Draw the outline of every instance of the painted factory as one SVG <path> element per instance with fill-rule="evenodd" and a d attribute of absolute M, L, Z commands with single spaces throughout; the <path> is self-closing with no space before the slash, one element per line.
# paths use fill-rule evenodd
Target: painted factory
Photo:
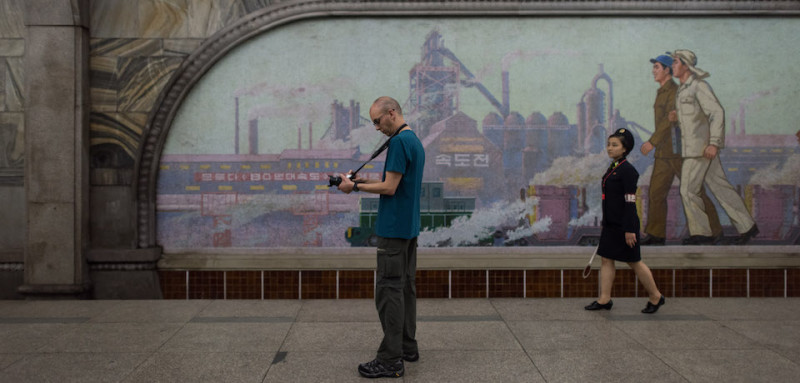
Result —
<path fill-rule="evenodd" d="M 439 202 L 431 202 L 430 216 L 450 217 L 434 227 L 448 224 L 454 217 L 465 216 L 496 201 L 536 197 L 540 200 L 529 218 L 532 222 L 547 215 L 552 221 L 549 232 L 536 234 L 526 244 L 587 244 L 586 238 L 597 235 L 596 221 L 583 228 L 569 223 L 587 212 L 586 185 L 563 186 L 529 185 L 535 175 L 548 170 L 556 158 L 567 156 L 581 157 L 604 152 L 606 135 L 620 127 L 630 128 L 639 144 L 652 133 L 635 122 L 625 120 L 614 106 L 613 82 L 601 66 L 576 106 L 574 124 L 563 112 L 522 114 L 511 110 L 509 97 L 510 73 L 504 68 L 501 75 L 502 91 L 499 101 L 445 45 L 439 32 L 434 29 L 423 44 L 421 59 L 409 72 L 410 95 L 404 106 L 404 113 L 422 141 L 426 151 L 425 183 L 438 191 Z M 215 155 L 164 155 L 161 159 L 158 192 L 158 212 L 160 231 L 170 235 L 161 239 L 165 246 L 243 247 L 364 245 L 363 240 L 342 242 L 342 232 L 368 231 L 365 218 L 376 213 L 370 199 L 328 190 L 328 175 L 357 168 L 370 157 L 358 149 L 316 149 L 310 124 L 305 142 L 302 129 L 298 129 L 298 147 L 269 155 L 258 151 L 258 118 L 247 121 L 247 151 L 239 149 L 240 124 L 238 102 L 235 114 L 235 153 Z M 744 101 L 733 119 L 721 159 L 731 182 L 741 191 L 764 234 L 754 242 L 795 243 L 798 239 L 798 186 L 767 188 L 747 185 L 755 172 L 783 162 L 799 149 L 792 135 L 747 135 L 744 120 L 747 105 Z M 331 105 L 331 123 L 319 140 L 348 141 L 352 131 L 371 123 L 361 115 L 361 104 L 353 99 L 346 105 L 336 100 Z M 459 93 L 478 91 L 495 110 L 478 121 L 459 108 Z M 686 236 L 676 186 L 669 202 L 672 227 L 668 240 Z M 361 170 L 362 176 L 379 180 L 383 166 L 383 154 Z M 642 157 L 636 149 L 632 159 L 641 174 L 652 164 L 652 157 Z M 640 188 L 640 213 L 646 212 L 646 184 Z M 360 238 L 367 238 L 369 233 L 360 232 Z"/>

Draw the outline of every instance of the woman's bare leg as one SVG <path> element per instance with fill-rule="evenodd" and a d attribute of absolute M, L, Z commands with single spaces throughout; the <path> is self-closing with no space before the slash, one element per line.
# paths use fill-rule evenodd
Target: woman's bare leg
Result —
<path fill-rule="evenodd" d="M 628 263 L 628 264 L 634 271 L 639 280 L 643 285 L 649 296 L 649 301 L 654 304 L 658 304 L 659 301 L 662 295 L 658 289 L 651 272 L 648 266 L 645 265 L 643 261 L 638 262 Z"/>
<path fill-rule="evenodd" d="M 607 304 L 611 299 L 611 292 L 615 275 L 615 267 L 614 260 L 603 257 L 601 257 L 602 262 L 599 275 L 600 279 L 600 292 L 598 300 L 598 304 Z"/>

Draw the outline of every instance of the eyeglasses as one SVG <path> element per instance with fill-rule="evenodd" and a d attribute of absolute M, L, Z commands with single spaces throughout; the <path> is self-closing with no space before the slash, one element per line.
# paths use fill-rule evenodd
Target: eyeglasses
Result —
<path fill-rule="evenodd" d="M 379 117 L 375 119 L 372 120 L 374 126 L 375 126 L 379 125 L 382 118 L 384 116 L 389 113 L 389 112 L 394 110 L 395 109 L 390 109 L 390 110 L 383 114 Z"/>

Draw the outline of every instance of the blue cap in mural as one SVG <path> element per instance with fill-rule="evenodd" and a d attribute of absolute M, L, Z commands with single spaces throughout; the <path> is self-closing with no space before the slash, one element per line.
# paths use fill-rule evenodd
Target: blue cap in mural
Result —
<path fill-rule="evenodd" d="M 669 55 L 660 55 L 655 58 L 651 58 L 649 62 L 654 63 L 658 62 L 662 64 L 666 67 L 671 67 L 671 66 L 673 62 L 673 58 Z"/>

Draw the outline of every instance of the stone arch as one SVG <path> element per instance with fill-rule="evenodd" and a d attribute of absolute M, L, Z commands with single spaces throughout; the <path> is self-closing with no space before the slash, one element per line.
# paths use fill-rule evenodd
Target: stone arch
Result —
<path fill-rule="evenodd" d="M 580 2 L 568 1 L 527 1 L 523 0 L 495 1 L 466 0 L 453 2 L 431 1 L 401 2 L 370 0 L 290 0 L 276 1 L 272 5 L 244 16 L 237 22 L 221 30 L 209 38 L 193 53 L 186 59 L 161 92 L 140 141 L 134 169 L 134 184 L 137 214 L 137 239 L 139 248 L 150 248 L 156 245 L 155 220 L 156 186 L 160 156 L 172 123 L 183 100 L 203 75 L 231 50 L 253 37 L 292 22 L 317 18 L 346 17 L 492 17 L 527 16 L 606 16 L 633 15 L 644 16 L 662 14 L 667 11 L 674 15 L 742 15 L 762 13 L 766 10 L 779 11 L 777 3 L 757 6 L 749 2 L 742 4 L 727 2 L 722 9 L 713 1 L 697 1 L 691 9 L 679 9 L 674 6 L 655 1 L 630 3 L 621 1 L 615 2 L 591 1 Z M 787 6 L 789 11 L 794 8 Z"/>

